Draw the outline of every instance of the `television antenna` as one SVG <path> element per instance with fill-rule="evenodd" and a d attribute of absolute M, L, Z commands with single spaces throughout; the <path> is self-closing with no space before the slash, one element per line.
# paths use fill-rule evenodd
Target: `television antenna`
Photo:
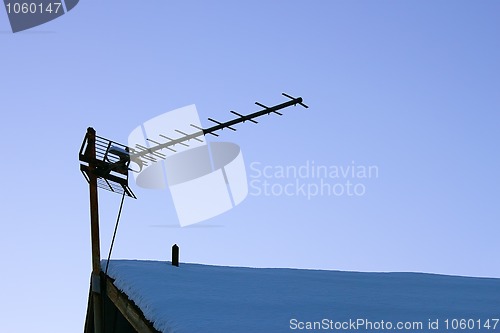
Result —
<path fill-rule="evenodd" d="M 254 103 L 264 109 L 253 113 L 243 115 L 235 111 L 229 111 L 237 117 L 228 121 L 220 122 L 212 118 L 208 118 L 214 125 L 207 128 L 203 128 L 190 124 L 196 130 L 192 133 L 186 133 L 179 130 L 174 130 L 182 136 L 174 139 L 160 134 L 161 139 L 155 140 L 149 138 L 146 140 L 156 145 L 148 147 L 138 144 L 133 148 L 96 135 L 96 131 L 92 127 L 88 128 L 79 153 L 80 169 L 89 185 L 92 253 L 92 276 L 91 281 L 92 303 L 94 314 L 93 331 L 87 322 L 85 332 L 103 333 L 103 323 L 102 318 L 103 313 L 101 291 L 102 282 L 101 278 L 99 226 L 98 201 L 98 187 L 115 193 L 122 194 L 122 202 L 120 206 L 120 212 L 125 196 L 137 198 L 128 185 L 128 179 L 129 171 L 140 172 L 144 166 L 168 158 L 161 151 L 165 149 L 175 152 L 174 145 L 189 146 L 188 141 L 193 140 L 203 142 L 200 138 L 208 134 L 218 137 L 217 132 L 226 128 L 236 132 L 234 126 L 247 121 L 257 124 L 256 118 L 265 115 L 275 114 L 282 116 L 281 110 L 291 106 L 299 105 L 303 107 L 308 108 L 301 97 L 295 98 L 285 93 L 281 94 L 290 100 L 283 103 L 269 107 L 258 102 Z M 138 169 L 129 168 L 132 161 Z M 163 142 L 159 140 L 168 140 Z"/>

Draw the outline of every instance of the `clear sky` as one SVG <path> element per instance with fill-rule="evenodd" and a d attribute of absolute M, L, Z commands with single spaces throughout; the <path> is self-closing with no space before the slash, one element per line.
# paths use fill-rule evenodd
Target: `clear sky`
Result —
<path fill-rule="evenodd" d="M 4 156 L 2 166 L 2 230 L 0 234 L 3 294 L 1 332 L 30 331 L 46 327 L 52 332 L 82 331 L 91 269 L 88 188 L 79 170 L 78 152 L 87 127 L 92 125 L 100 135 L 126 144 L 130 131 L 152 117 L 194 102 L 205 127 L 207 117 L 230 120 L 229 110 L 247 113 L 259 110 L 254 101 L 272 105 L 284 101 L 281 92 L 303 97 L 310 109 L 286 109 L 284 117 L 262 117 L 258 125 L 242 124 L 236 134 L 224 131 L 219 139 L 240 144 L 250 180 L 261 171 L 314 165 L 335 168 L 376 166 L 377 174 L 369 178 L 257 177 L 260 185 L 265 179 L 278 189 L 289 184 L 344 184 L 348 180 L 364 189 L 363 195 L 271 196 L 251 195 L 239 206 L 222 215 L 192 227 L 180 228 L 169 192 L 145 190 L 132 185 L 139 200 L 126 200 L 113 258 L 168 260 L 173 242 L 180 245 L 181 261 L 236 266 L 313 268 L 360 271 L 410 271 L 500 278 L 499 130 L 500 126 L 500 5 L 499 1 L 216 1 L 106 1 L 86 0 L 58 19 L 28 31 L 12 35 L 5 11 L 0 10 L 1 110 L 3 121 L 0 143 Z M 120 199 L 118 195 L 100 191 L 102 256 L 107 254 Z"/>

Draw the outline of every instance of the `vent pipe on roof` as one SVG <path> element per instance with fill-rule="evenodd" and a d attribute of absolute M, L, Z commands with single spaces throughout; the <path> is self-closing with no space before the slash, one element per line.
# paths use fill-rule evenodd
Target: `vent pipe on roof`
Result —
<path fill-rule="evenodd" d="M 179 265 L 179 246 L 176 244 L 175 243 L 172 247 L 172 265 L 178 267 Z"/>

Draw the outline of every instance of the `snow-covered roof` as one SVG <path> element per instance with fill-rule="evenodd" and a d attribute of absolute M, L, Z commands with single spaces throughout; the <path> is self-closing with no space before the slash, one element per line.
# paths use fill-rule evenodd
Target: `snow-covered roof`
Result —
<path fill-rule="evenodd" d="M 444 319 L 465 318 L 477 319 L 497 318 L 500 311 L 500 279 L 475 278 L 416 273 L 367 273 L 311 270 L 226 267 L 195 264 L 185 264 L 175 267 L 168 262 L 125 260 L 111 260 L 107 274 L 115 280 L 114 285 L 128 296 L 143 312 L 159 331 L 172 333 L 271 332 L 283 332 L 302 331 L 298 328 L 314 325 L 336 325 L 361 319 L 374 325 L 383 321 L 395 325 L 399 322 L 422 322 L 423 328 L 418 332 L 425 332 L 430 321 L 440 320 L 439 325 L 444 325 Z M 357 327 L 357 331 L 368 331 L 367 327 Z"/>

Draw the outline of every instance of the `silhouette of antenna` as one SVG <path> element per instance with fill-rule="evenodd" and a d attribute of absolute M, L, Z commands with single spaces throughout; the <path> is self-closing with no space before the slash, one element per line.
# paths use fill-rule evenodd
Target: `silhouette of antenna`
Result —
<path fill-rule="evenodd" d="M 196 131 L 192 133 L 188 133 L 176 129 L 175 131 L 181 135 L 177 138 L 173 138 L 160 134 L 160 138 L 155 140 L 150 138 L 146 140 L 156 145 L 149 148 L 139 144 L 132 148 L 96 135 L 96 131 L 89 127 L 79 152 L 80 169 L 89 184 L 92 257 L 91 289 L 93 316 L 93 325 L 89 322 L 89 327 L 93 326 L 93 332 L 98 333 L 104 332 L 103 307 L 103 301 L 101 287 L 100 242 L 98 204 L 98 188 L 102 188 L 112 192 L 122 194 L 122 199 L 115 229 L 115 235 L 125 195 L 136 199 L 136 197 L 128 185 L 128 179 L 129 171 L 140 172 L 143 167 L 167 157 L 161 150 L 165 149 L 175 152 L 174 145 L 189 147 L 189 140 L 204 141 L 199 138 L 206 135 L 220 136 L 216 132 L 227 128 L 236 132 L 235 125 L 248 121 L 257 124 L 256 118 L 265 115 L 275 114 L 282 116 L 281 110 L 298 104 L 308 109 L 301 97 L 296 98 L 284 93 L 282 95 L 290 99 L 289 101 L 270 107 L 258 102 L 254 103 L 264 109 L 247 115 L 243 115 L 235 111 L 229 111 L 237 117 L 224 123 L 208 117 L 215 126 L 204 128 L 191 124 Z M 131 162 L 136 163 L 140 170 L 134 170 L 129 167 Z M 108 258 L 108 264 L 114 240 L 114 235 Z"/>
<path fill-rule="evenodd" d="M 158 139 L 147 138 L 146 140 L 154 144 L 151 148 L 137 143 L 134 147 L 129 147 L 96 135 L 94 130 L 89 128 L 80 152 L 80 161 L 85 162 L 80 168 L 86 179 L 90 182 L 90 175 L 93 171 L 97 177 L 98 187 L 120 194 L 124 194 L 130 197 L 137 198 L 128 186 L 128 171 L 139 172 L 145 167 L 160 160 L 164 160 L 168 156 L 161 152 L 164 148 L 175 153 L 174 145 L 189 147 L 188 141 L 192 140 L 203 142 L 200 138 L 208 134 L 218 137 L 217 132 L 226 128 L 236 132 L 235 125 L 248 121 L 257 124 L 256 118 L 273 113 L 280 116 L 284 115 L 278 111 L 297 104 L 303 107 L 308 108 L 301 97 L 295 98 L 285 93 L 281 94 L 290 100 L 270 107 L 258 102 L 254 103 L 264 109 L 250 114 L 244 115 L 233 110 L 229 111 L 237 117 L 228 121 L 221 122 L 209 117 L 208 119 L 216 125 L 204 129 L 191 123 L 190 126 L 198 131 L 187 133 L 178 129 L 173 130 L 181 135 L 177 139 L 160 134 Z M 95 142 L 95 158 L 88 149 L 92 146 L 91 142 Z M 138 166 L 138 170 L 129 167 L 131 161 Z M 167 140 L 162 142 L 159 140 Z"/>

